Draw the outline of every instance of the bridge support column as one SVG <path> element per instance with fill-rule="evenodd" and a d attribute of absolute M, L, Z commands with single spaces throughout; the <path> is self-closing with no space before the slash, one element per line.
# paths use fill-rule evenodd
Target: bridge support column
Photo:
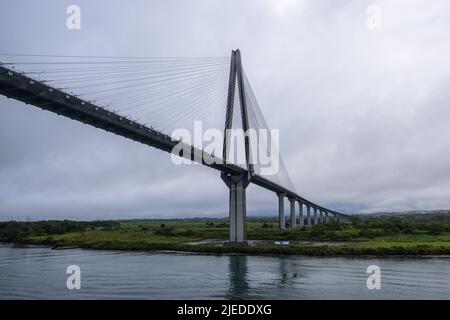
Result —
<path fill-rule="evenodd" d="M 232 244 L 244 244 L 247 242 L 246 225 L 246 188 L 249 183 L 249 181 L 246 175 L 229 175 L 222 173 L 221 177 L 230 190 L 229 197 L 229 242 Z"/>
<path fill-rule="evenodd" d="M 317 225 L 318 223 L 318 221 L 317 208 L 312 209 L 314 210 L 314 217 L 313 221 L 314 219 L 313 225 Z"/>
<path fill-rule="evenodd" d="M 307 213 L 307 226 L 310 227 L 311 227 L 312 223 L 311 218 L 311 207 L 308 205 L 306 205 Z"/>
<path fill-rule="evenodd" d="M 295 206 L 296 200 L 293 198 L 289 198 L 290 206 L 290 227 L 291 229 L 295 229 L 296 227 L 296 217 Z"/>
<path fill-rule="evenodd" d="M 279 228 L 282 230 L 286 228 L 285 221 L 284 204 L 284 200 L 285 194 L 278 194 L 279 206 Z"/>
<path fill-rule="evenodd" d="M 303 203 L 299 201 L 298 203 L 299 207 L 299 228 L 303 228 L 304 227 L 304 223 L 303 208 Z"/>
<path fill-rule="evenodd" d="M 327 210 L 325 213 L 325 222 L 328 223 L 329 221 L 329 213 Z"/>

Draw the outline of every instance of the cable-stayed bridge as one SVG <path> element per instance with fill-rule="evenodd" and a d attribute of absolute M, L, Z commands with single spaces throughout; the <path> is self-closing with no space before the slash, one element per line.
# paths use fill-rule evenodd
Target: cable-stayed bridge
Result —
<path fill-rule="evenodd" d="M 297 194 L 277 149 L 277 139 L 268 127 L 253 91 L 243 69 L 240 51 L 236 49 L 230 57 L 161 57 L 157 58 L 141 57 L 113 57 L 0 54 L 0 94 L 60 115 L 73 119 L 176 155 L 183 159 L 196 162 L 219 171 L 230 191 L 229 195 L 230 243 L 243 243 L 247 242 L 246 229 L 246 187 L 252 183 L 277 194 L 279 207 L 279 228 L 286 229 L 284 202 L 287 197 L 290 205 L 289 228 L 304 227 L 333 220 L 339 222 L 345 219 L 346 215 L 319 205 Z M 221 132 L 220 152 L 210 151 L 211 144 L 203 145 L 203 134 L 198 140 L 198 123 L 204 132 Z M 261 150 L 267 155 L 272 155 L 268 164 L 257 160 Z M 243 161 L 237 161 L 239 150 L 238 141 L 242 141 Z M 174 134 L 182 127 L 188 138 Z M 233 134 L 243 132 L 241 136 Z"/>

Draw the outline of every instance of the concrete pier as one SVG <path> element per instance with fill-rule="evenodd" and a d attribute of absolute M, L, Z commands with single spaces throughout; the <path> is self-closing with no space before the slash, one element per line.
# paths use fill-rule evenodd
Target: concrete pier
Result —
<path fill-rule="evenodd" d="M 278 193 L 279 205 L 279 227 L 282 231 L 283 230 L 286 228 L 285 222 L 284 203 L 285 194 L 280 193 L 279 195 Z"/>
<path fill-rule="evenodd" d="M 293 198 L 289 198 L 290 206 L 290 228 L 292 229 L 296 228 L 296 217 L 295 206 L 296 200 Z"/>
<path fill-rule="evenodd" d="M 298 203 L 299 209 L 299 228 L 303 228 L 304 226 L 304 222 L 303 207 L 303 203 L 299 201 Z"/>
<path fill-rule="evenodd" d="M 229 196 L 229 243 L 244 244 L 247 242 L 246 224 L 247 222 L 246 215 L 246 189 L 249 183 L 248 179 L 246 175 L 230 175 L 222 174 L 221 177 L 228 187 L 230 191 Z"/>
<path fill-rule="evenodd" d="M 318 217 L 317 213 L 318 209 L 316 208 L 314 208 L 314 217 L 313 221 L 314 219 L 313 225 L 317 225 L 318 223 Z"/>
<path fill-rule="evenodd" d="M 306 205 L 307 213 L 307 225 L 309 228 L 312 224 L 311 217 L 311 207 L 308 205 Z"/>

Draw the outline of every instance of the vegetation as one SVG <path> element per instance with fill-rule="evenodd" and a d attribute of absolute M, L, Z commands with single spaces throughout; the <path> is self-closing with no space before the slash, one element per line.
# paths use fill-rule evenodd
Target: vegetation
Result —
<path fill-rule="evenodd" d="M 127 250 L 171 250 L 210 253 L 282 254 L 323 255 L 434 255 L 450 254 L 450 219 L 424 219 L 422 215 L 419 219 L 414 216 L 396 217 L 354 217 L 350 223 L 342 224 L 332 223 L 322 224 L 309 228 L 290 230 L 278 230 L 276 220 L 264 219 L 252 219 L 247 225 L 248 237 L 254 244 L 247 246 L 238 246 L 222 245 L 228 234 L 228 223 L 224 220 L 163 220 L 95 221 L 91 222 L 65 221 L 17 222 L 0 222 L 0 242 L 23 244 L 49 245 L 57 248 L 74 246 L 83 248 Z M 289 240 L 290 244 L 285 246 L 275 245 L 274 240 Z M 205 241 L 205 240 L 217 239 L 217 241 Z"/>

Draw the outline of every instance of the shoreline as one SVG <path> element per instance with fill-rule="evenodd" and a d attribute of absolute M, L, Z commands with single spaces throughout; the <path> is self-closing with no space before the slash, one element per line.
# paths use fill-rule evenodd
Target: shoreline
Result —
<path fill-rule="evenodd" d="M 162 248 L 142 249 L 129 249 L 110 247 L 104 247 L 100 248 L 91 246 L 62 246 L 38 243 L 12 243 L 0 242 L 0 247 L 4 246 L 8 247 L 23 248 L 46 248 L 57 251 L 80 249 L 82 250 L 103 251 L 132 252 L 142 252 L 168 254 L 193 255 L 238 256 L 254 256 L 277 257 L 287 257 L 291 256 L 306 257 L 329 258 L 333 257 L 338 258 L 403 258 L 430 259 L 437 258 L 450 259 L 450 253 L 437 254 L 433 253 L 425 253 L 413 254 L 407 253 L 375 254 L 362 253 L 352 254 L 323 254 L 323 251 L 319 254 L 310 254 L 295 253 L 285 248 L 284 252 L 259 252 L 248 250 L 245 252 L 239 252 L 239 250 L 235 250 L 218 252 L 197 250 L 174 250 Z M 234 246 L 229 246 L 226 248 L 232 248 L 237 249 L 250 247 Z M 306 249 L 319 248 L 317 247 L 304 247 Z"/>

